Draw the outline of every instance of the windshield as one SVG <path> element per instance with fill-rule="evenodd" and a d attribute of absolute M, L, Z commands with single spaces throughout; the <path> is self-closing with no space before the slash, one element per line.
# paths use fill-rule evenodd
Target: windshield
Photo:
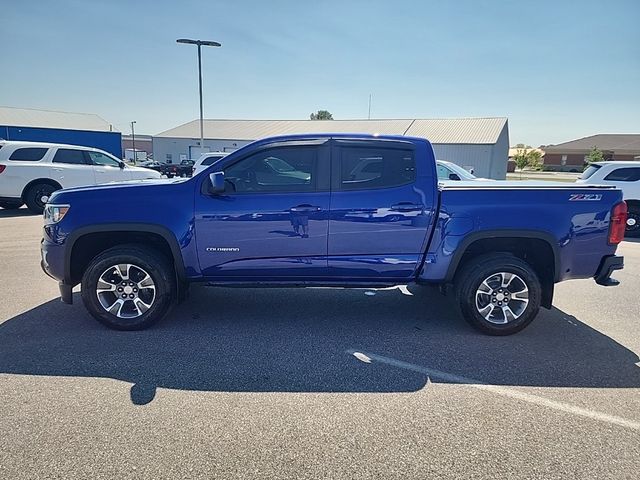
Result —
<path fill-rule="evenodd" d="M 592 164 L 586 169 L 580 177 L 580 179 L 585 180 L 592 176 L 595 172 L 601 168 L 601 165 Z"/>

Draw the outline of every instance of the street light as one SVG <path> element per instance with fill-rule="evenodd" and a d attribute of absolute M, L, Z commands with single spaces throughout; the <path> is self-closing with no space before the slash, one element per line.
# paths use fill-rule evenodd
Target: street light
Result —
<path fill-rule="evenodd" d="M 131 126 L 132 136 L 133 157 L 133 164 L 135 165 L 137 161 L 137 158 L 135 146 L 135 134 L 134 125 L 136 122 L 137 121 L 132 121 L 130 122 Z"/>
<path fill-rule="evenodd" d="M 184 39 L 177 39 L 177 43 L 197 45 L 198 62 L 199 84 L 199 92 L 200 114 L 200 149 L 201 153 L 204 149 L 203 120 L 203 107 L 202 84 L 201 57 L 201 46 L 221 47 L 220 43 L 213 41 L 200 40 Z"/>

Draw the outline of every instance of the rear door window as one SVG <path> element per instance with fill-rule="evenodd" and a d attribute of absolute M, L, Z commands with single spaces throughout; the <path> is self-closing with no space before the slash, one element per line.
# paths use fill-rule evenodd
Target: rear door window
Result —
<path fill-rule="evenodd" d="M 46 153 L 48 149 L 46 148 L 18 148 L 13 152 L 9 158 L 10 161 L 39 161 L 43 158 Z"/>
<path fill-rule="evenodd" d="M 387 188 L 410 184 L 415 181 L 416 171 L 414 156 L 411 150 L 388 148 L 364 147 L 345 147 L 341 148 L 340 185 L 340 190 L 353 190 Z"/>
<path fill-rule="evenodd" d="M 76 164 L 81 165 L 87 165 L 88 161 L 84 151 L 75 149 L 58 149 L 54 157 L 53 162 L 54 163 Z"/>
<path fill-rule="evenodd" d="M 603 180 L 609 181 L 634 182 L 640 180 L 640 167 L 632 167 L 628 168 L 619 168 L 608 174 Z"/>

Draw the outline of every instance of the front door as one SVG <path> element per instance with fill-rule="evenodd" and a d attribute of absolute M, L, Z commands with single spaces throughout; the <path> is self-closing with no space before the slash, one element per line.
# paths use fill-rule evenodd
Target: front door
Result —
<path fill-rule="evenodd" d="M 224 194 L 211 195 L 205 187 L 196 193 L 195 218 L 196 241 L 200 265 L 204 276 L 216 280 L 235 280 L 259 277 L 272 280 L 310 279 L 326 275 L 327 235 L 328 231 L 330 150 L 328 140 L 284 146 L 271 146 L 237 159 L 222 160 L 220 168 L 224 171 L 226 188 Z M 210 182 L 207 176 L 201 181 Z"/>
<path fill-rule="evenodd" d="M 328 253 L 329 275 L 353 280 L 378 281 L 402 280 L 412 276 L 420 262 L 426 245 L 426 238 L 433 210 L 435 181 L 431 169 L 426 168 L 427 162 L 421 165 L 423 172 L 416 166 L 416 154 L 427 156 L 427 152 L 416 152 L 411 142 L 337 140 L 332 159 L 332 190 Z"/>
<path fill-rule="evenodd" d="M 126 168 L 121 168 L 121 163 L 116 159 L 103 153 L 95 151 L 86 151 L 87 155 L 95 173 L 96 183 L 105 183 L 117 181 L 131 180 L 131 171 Z"/>

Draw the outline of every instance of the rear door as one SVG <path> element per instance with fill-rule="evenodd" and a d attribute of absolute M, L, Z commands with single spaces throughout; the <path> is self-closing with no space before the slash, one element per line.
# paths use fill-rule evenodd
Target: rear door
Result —
<path fill-rule="evenodd" d="M 93 169 L 88 157 L 83 150 L 78 149 L 58 148 L 53 157 L 51 166 L 52 178 L 62 185 L 63 188 L 78 186 L 94 185 L 96 182 Z"/>
<path fill-rule="evenodd" d="M 433 210 L 435 193 L 433 170 L 423 163 L 419 169 L 415 158 L 423 152 L 416 152 L 414 144 L 410 142 L 377 140 L 369 141 L 335 140 L 332 156 L 332 187 L 328 250 L 329 275 L 338 277 L 369 281 L 387 281 L 391 279 L 405 279 L 413 275 L 422 257 Z"/>
<path fill-rule="evenodd" d="M 203 276 L 216 280 L 237 279 L 244 277 L 250 279 L 261 278 L 272 280 L 311 279 L 324 276 L 327 272 L 327 242 L 329 203 L 329 140 L 319 140 L 269 146 L 221 165 L 220 169 L 224 171 L 227 189 L 224 194 L 210 195 L 205 188 L 196 193 L 195 210 L 195 224 L 198 255 Z M 204 176 L 199 182 L 209 183 L 208 176 Z"/>

